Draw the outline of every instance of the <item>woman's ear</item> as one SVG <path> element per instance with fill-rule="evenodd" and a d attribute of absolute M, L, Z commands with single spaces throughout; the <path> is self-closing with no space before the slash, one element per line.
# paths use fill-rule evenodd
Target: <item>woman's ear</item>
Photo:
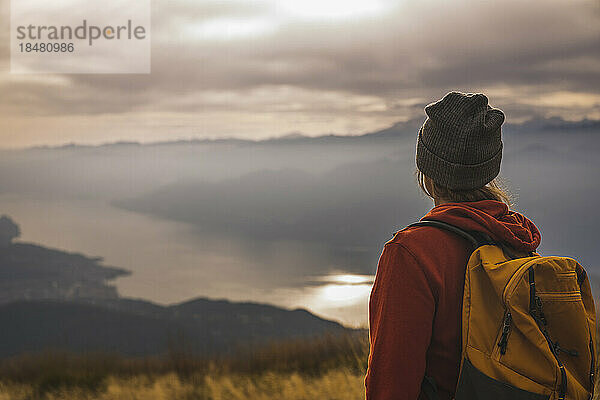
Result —
<path fill-rule="evenodd" d="M 426 176 L 424 176 L 423 179 L 424 185 L 427 191 L 431 196 L 435 198 L 436 196 L 434 189 L 434 185 L 432 179 Z"/>

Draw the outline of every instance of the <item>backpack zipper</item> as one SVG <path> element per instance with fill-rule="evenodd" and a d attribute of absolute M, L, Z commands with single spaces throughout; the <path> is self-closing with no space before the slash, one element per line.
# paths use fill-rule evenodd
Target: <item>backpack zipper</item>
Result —
<path fill-rule="evenodd" d="M 546 331 L 545 327 L 540 326 L 540 330 L 545 338 L 550 348 L 550 350 L 557 362 L 561 373 L 561 382 L 560 384 L 558 400 L 564 400 L 567 389 L 567 378 L 565 369 L 562 363 L 559 358 L 556 350 L 553 343 L 549 337 Z M 533 317 L 536 319 L 537 321 L 537 317 Z M 539 321 L 537 325 L 540 325 Z"/>
<path fill-rule="evenodd" d="M 590 399 L 591 399 L 594 393 L 595 379 L 595 366 L 596 368 L 595 362 L 594 345 L 591 333 L 591 330 L 590 333 L 590 338 L 589 345 L 591 357 L 590 379 L 590 394 L 591 392 Z"/>
<path fill-rule="evenodd" d="M 539 261 L 540 256 L 535 256 L 524 262 L 513 274 L 507 283 L 504 289 L 502 298 L 504 303 L 506 304 L 506 300 L 509 293 L 518 282 L 524 275 L 523 271 L 526 271 L 533 264 Z"/>
<path fill-rule="evenodd" d="M 510 312 L 511 311 L 507 311 L 503 320 L 503 324 L 501 336 L 498 345 L 500 348 L 500 354 L 504 355 L 506 352 L 507 343 L 512 324 L 512 316 Z"/>
<path fill-rule="evenodd" d="M 546 327 L 546 322 L 542 310 L 542 303 L 540 299 L 536 294 L 536 291 L 533 265 L 528 268 L 528 276 L 530 291 L 530 313 L 547 342 L 552 355 L 553 355 L 558 364 L 561 375 L 561 380 L 559 388 L 558 400 L 564 400 L 567 389 L 567 377 L 565 368 L 558 356 L 558 351 L 548 334 Z"/>
<path fill-rule="evenodd" d="M 579 355 L 578 351 L 574 350 L 565 349 L 561 347 L 560 346 L 558 342 L 557 341 L 554 345 L 556 352 L 562 352 L 571 356 L 578 357 Z"/>
<path fill-rule="evenodd" d="M 577 291 L 575 292 L 550 292 L 538 293 L 537 296 L 542 299 L 550 299 L 556 301 L 574 301 L 581 300 L 581 292 Z"/>

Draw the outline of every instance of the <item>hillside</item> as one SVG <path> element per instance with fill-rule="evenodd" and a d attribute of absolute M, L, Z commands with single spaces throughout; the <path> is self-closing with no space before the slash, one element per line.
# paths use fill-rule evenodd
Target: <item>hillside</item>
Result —
<path fill-rule="evenodd" d="M 113 300 L 110 304 L 102 305 L 96 300 L 62 301 L 19 301 L 0 306 L 0 357 L 12 356 L 26 352 L 37 352 L 50 349 L 57 349 L 78 352 L 105 352 L 133 356 L 163 355 L 174 349 L 201 355 L 226 353 L 244 345 L 264 343 L 270 340 L 314 337 L 326 332 L 339 333 L 351 331 L 337 323 L 319 318 L 304 310 L 287 310 L 272 306 L 248 303 L 234 303 L 204 299 L 196 300 L 172 306 L 161 306 L 141 301 L 132 303 L 127 300 Z"/>
<path fill-rule="evenodd" d="M 129 275 L 128 271 L 119 268 L 100 265 L 101 258 L 92 258 L 79 254 L 69 253 L 29 243 L 13 243 L 0 248 L 0 304 L 18 300 L 51 299 L 74 299 L 82 297 L 113 298 L 118 298 L 116 288 L 106 282 L 121 276 Z"/>
<path fill-rule="evenodd" d="M 339 333 L 352 331 L 335 322 L 320 318 L 303 309 L 290 310 L 270 305 L 199 298 L 166 306 L 139 299 L 131 299 L 120 297 L 115 287 L 108 283 L 118 277 L 129 274 L 127 270 L 101 265 L 101 258 L 66 252 L 29 243 L 13 242 L 19 232 L 18 226 L 7 217 L 3 217 L 7 227 L 5 243 L 0 250 L 0 357 L 52 349 L 80 352 L 105 352 L 136 356 L 167 354 L 173 347 L 196 354 L 224 353 L 235 350 L 237 346 L 263 343 L 270 340 L 304 338 L 321 335 L 326 332 Z"/>

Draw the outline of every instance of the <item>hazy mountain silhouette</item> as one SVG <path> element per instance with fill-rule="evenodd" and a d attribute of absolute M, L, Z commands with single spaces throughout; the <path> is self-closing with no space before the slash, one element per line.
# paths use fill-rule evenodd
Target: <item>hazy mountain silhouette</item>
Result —
<path fill-rule="evenodd" d="M 347 161 L 321 172 L 309 171 L 310 167 L 260 169 L 233 177 L 213 181 L 202 178 L 183 178 L 136 197 L 113 201 L 117 207 L 192 224 L 200 230 L 265 241 L 292 240 L 308 243 L 326 243 L 329 257 L 320 265 L 304 267 L 313 272 L 341 269 L 357 273 L 372 273 L 381 245 L 392 232 L 422 216 L 424 202 L 417 189 L 414 178 L 414 127 L 423 121 L 415 120 L 394 125 L 388 129 L 353 138 L 348 137 L 298 138 L 292 140 L 308 155 L 325 147 L 300 145 L 309 140 L 340 141 L 338 149 L 355 140 L 362 142 L 353 146 L 358 155 L 348 155 Z M 582 258 L 582 262 L 594 259 L 595 247 L 589 240 L 595 229 L 594 223 L 600 223 L 600 215 L 588 200 L 600 194 L 600 187 L 587 185 L 580 178 L 591 177 L 600 170 L 600 162 L 592 153 L 579 151 L 580 146 L 594 147 L 600 143 L 600 121 L 569 122 L 554 118 L 529 121 L 521 125 L 509 125 L 505 134 L 503 174 L 517 197 L 518 210 L 524 211 L 537 223 L 544 234 L 543 244 L 552 253 L 564 253 Z M 360 150 L 367 152 L 374 148 L 380 149 L 380 158 L 361 157 Z M 564 134 L 543 132 L 550 127 L 570 128 Z M 286 149 L 295 145 L 278 143 Z"/>
<path fill-rule="evenodd" d="M 168 353 L 170 346 L 179 346 L 197 354 L 221 353 L 235 350 L 237 346 L 263 343 L 272 340 L 317 336 L 326 333 L 339 333 L 352 331 L 335 322 L 319 318 L 305 310 L 286 310 L 273 306 L 251 303 L 235 303 L 217 300 L 197 299 L 177 305 L 162 306 L 140 300 L 114 299 L 106 302 L 98 299 L 80 299 L 72 301 L 21 301 L 0 305 L 0 358 L 26 352 L 34 352 L 49 349 L 58 349 L 79 352 L 102 351 L 138 356 Z"/>
<path fill-rule="evenodd" d="M 198 298 L 178 304 L 163 306 L 144 300 L 120 298 L 116 289 L 106 282 L 130 273 L 122 269 L 100 265 L 101 260 L 32 244 L 11 242 L 21 229 L 9 218 L 5 216 L 0 219 L 0 236 L 10 237 L 5 246 L 0 246 L 0 349 L 0 357 L 50 348 L 77 351 L 104 351 L 135 355 L 161 354 L 167 352 L 172 340 L 186 340 L 187 350 L 202 353 L 228 351 L 238 344 L 260 343 L 268 340 L 304 337 L 349 330 L 338 323 L 320 318 L 302 309 L 289 310 L 265 304 L 233 302 Z"/>
<path fill-rule="evenodd" d="M 20 230 L 19 226 L 7 216 L 4 215 L 0 217 L 0 248 L 5 247 L 10 245 L 14 239 L 20 236 Z"/>
<path fill-rule="evenodd" d="M 376 258 L 380 249 L 372 245 L 390 235 L 396 226 L 390 226 L 390 216 L 402 224 L 402 218 L 396 209 L 401 209 L 403 214 L 416 218 L 420 210 L 417 190 L 411 186 L 409 190 L 402 190 L 402 185 L 393 185 L 384 183 L 399 181 L 397 170 L 403 166 L 394 160 L 380 160 L 371 162 L 347 164 L 318 175 L 294 169 L 264 170 L 217 182 L 206 182 L 194 180 L 182 181 L 168 185 L 156 191 L 133 199 L 118 201 L 112 203 L 126 209 L 155 215 L 192 224 L 203 230 L 256 241 L 293 240 L 308 243 L 323 243 L 329 246 L 327 250 L 335 260 L 331 265 L 333 269 L 343 266 L 349 272 L 364 273 L 364 266 Z M 305 272 L 319 273 L 320 265 L 302 267 Z"/>
<path fill-rule="evenodd" d="M 100 265 L 102 258 L 98 257 L 91 258 L 86 256 L 43 247 L 35 244 L 15 242 L 11 241 L 20 234 L 20 228 L 8 216 L 1 216 L 0 221 L 0 236 L 6 239 L 0 249 L 0 304 L 18 300 L 62 299 L 67 300 L 85 297 L 106 298 L 116 298 L 118 295 L 115 287 L 106 282 L 121 276 L 129 275 L 128 271 L 119 268 Z"/>
<path fill-rule="evenodd" d="M 551 117 L 549 118 L 534 118 L 526 121 L 520 124 L 506 124 L 504 129 L 510 132 L 537 132 L 535 133 L 544 132 L 556 132 L 563 133 L 573 131 L 583 132 L 582 131 L 600 132 L 600 120 L 585 119 L 577 121 L 571 121 L 565 120 L 559 117 Z"/>
<path fill-rule="evenodd" d="M 166 288 L 188 285 L 188 293 L 203 293 L 204 288 L 217 293 L 262 296 L 278 289 L 303 289 L 316 276 L 343 273 L 374 274 L 382 246 L 392 233 L 422 216 L 433 204 L 421 195 L 416 185 L 414 155 L 416 134 L 423 117 L 357 136 L 330 135 L 307 137 L 299 134 L 257 141 L 239 139 L 187 140 L 147 144 L 117 143 L 94 146 L 71 145 L 58 148 L 36 148 L 0 152 L 0 207 L 3 199 L 22 215 L 49 205 L 85 226 L 88 241 L 101 240 L 115 232 L 121 241 L 118 253 L 123 259 L 129 251 L 145 252 L 147 248 L 160 248 L 161 261 L 133 256 L 127 268 L 146 274 L 144 283 L 173 279 Z M 596 184 L 600 163 L 600 120 L 567 121 L 557 118 L 537 118 L 518 125 L 507 122 L 503 127 L 504 154 L 501 174 L 516 197 L 515 209 L 529 216 L 542 231 L 541 254 L 560 254 L 575 257 L 591 271 L 600 269 L 597 259 L 597 232 L 600 220 L 596 199 L 600 194 L 600 186 Z M 131 221 L 149 226 L 168 224 L 178 226 L 172 236 L 148 235 L 150 242 L 136 243 Z M 109 227 L 89 228 L 99 218 L 111 219 Z M 23 208 L 14 204 L 22 199 L 35 201 Z M 151 298 L 156 292 L 156 284 L 142 295 Z M 174 273 L 159 275 L 165 268 Z M 100 208 L 102 218 L 93 214 Z M 28 220 L 33 226 L 41 222 Z"/>
<path fill-rule="evenodd" d="M 358 141 L 366 139 L 405 136 L 416 136 L 419 127 L 424 121 L 425 117 L 419 117 L 404 121 L 400 121 L 386 128 L 357 135 L 331 134 L 316 136 L 308 136 L 299 131 L 271 138 L 255 140 L 235 138 L 203 139 L 194 139 L 152 142 L 144 144 L 133 141 L 125 141 L 111 142 L 99 145 L 85 145 L 72 143 L 58 146 L 36 146 L 28 148 L 28 150 L 71 149 L 99 149 L 104 149 L 118 147 L 158 147 L 168 145 L 187 145 L 226 144 L 245 145 L 275 143 L 333 143 L 343 141 Z M 550 131 L 591 131 L 596 132 L 600 131 L 600 120 L 586 119 L 574 121 L 566 120 L 560 117 L 555 116 L 546 118 L 541 117 L 533 118 L 520 123 L 505 123 L 502 128 L 505 133 L 520 132 L 546 133 Z"/>

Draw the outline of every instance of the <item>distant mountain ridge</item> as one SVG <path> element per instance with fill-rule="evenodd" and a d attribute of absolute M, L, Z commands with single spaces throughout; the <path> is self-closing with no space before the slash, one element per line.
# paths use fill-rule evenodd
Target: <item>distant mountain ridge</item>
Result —
<path fill-rule="evenodd" d="M 581 120 L 573 121 L 565 120 L 559 117 L 551 117 L 549 118 L 537 118 L 528 120 L 520 124 L 506 124 L 506 126 L 509 130 L 520 131 L 525 131 L 529 130 L 539 132 L 557 131 L 560 130 L 570 131 L 574 130 L 579 131 L 600 131 L 600 120 L 589 119 L 585 118 Z"/>
<path fill-rule="evenodd" d="M 229 352 L 239 346 L 261 343 L 271 340 L 310 337 L 328 332 L 337 333 L 354 331 L 336 322 L 321 318 L 303 309 L 290 310 L 266 304 L 197 298 L 177 304 L 165 306 L 143 300 L 120 297 L 115 287 L 106 282 L 130 273 L 124 269 L 100 265 L 101 258 L 93 258 L 27 243 L 13 242 L 21 230 L 7 217 L 3 217 L 6 241 L 0 248 L 0 351 L 0 358 L 21 353 L 55 349 L 83 352 L 95 351 L 112 352 L 135 356 L 165 354 L 173 345 L 185 346 L 185 350 L 200 354 Z"/>
<path fill-rule="evenodd" d="M 108 352 L 133 356 L 164 355 L 175 346 L 180 350 L 201 355 L 230 353 L 241 347 L 266 343 L 270 341 L 297 338 L 307 338 L 328 333 L 332 334 L 355 331 L 335 322 L 320 318 L 303 309 L 287 310 L 274 306 L 250 303 L 239 303 L 201 298 L 175 305 L 163 306 L 141 300 L 119 299 L 78 299 L 71 301 L 43 300 L 33 301 L 17 301 L 0 306 L 0 357 L 12 356 L 25 352 L 36 352 L 48 349 L 57 349 L 78 352 Z"/>
<path fill-rule="evenodd" d="M 91 258 L 80 254 L 68 253 L 28 243 L 13 243 L 0 249 L 0 304 L 6 303 L 18 300 L 32 300 L 53 299 L 70 300 L 82 297 L 117 298 L 118 294 L 116 288 L 106 282 L 121 276 L 130 275 L 129 271 L 119 268 L 100 265 L 102 258 Z"/>
<path fill-rule="evenodd" d="M 28 243 L 14 242 L 20 235 L 20 228 L 10 217 L 3 215 L 0 220 L 0 304 L 21 300 L 42 300 L 46 299 L 69 300 L 83 297 L 106 298 L 119 298 L 116 288 L 107 282 L 119 277 L 131 274 L 127 270 L 115 267 L 101 265 L 102 257 L 89 257 L 76 253 L 69 253 Z"/>
<path fill-rule="evenodd" d="M 320 143 L 337 142 L 344 140 L 361 141 L 359 140 L 378 138 L 376 139 L 394 138 L 404 134 L 416 135 L 419 127 L 424 121 L 425 117 L 418 117 L 405 121 L 399 121 L 389 127 L 356 135 L 330 134 L 315 136 L 304 135 L 300 132 L 294 132 L 280 136 L 265 139 L 255 140 L 232 137 L 213 139 L 185 139 L 144 143 L 133 141 L 124 141 L 112 142 L 96 145 L 88 145 L 72 143 L 55 146 L 35 146 L 28 149 L 55 149 L 96 148 L 118 146 L 153 146 L 195 144 L 250 144 L 309 143 Z M 533 118 L 520 123 L 505 123 L 502 128 L 507 132 L 519 132 L 532 131 L 536 132 L 566 130 L 589 131 L 600 131 L 600 120 L 590 119 L 571 121 L 558 117 L 551 117 L 547 118 Z"/>

